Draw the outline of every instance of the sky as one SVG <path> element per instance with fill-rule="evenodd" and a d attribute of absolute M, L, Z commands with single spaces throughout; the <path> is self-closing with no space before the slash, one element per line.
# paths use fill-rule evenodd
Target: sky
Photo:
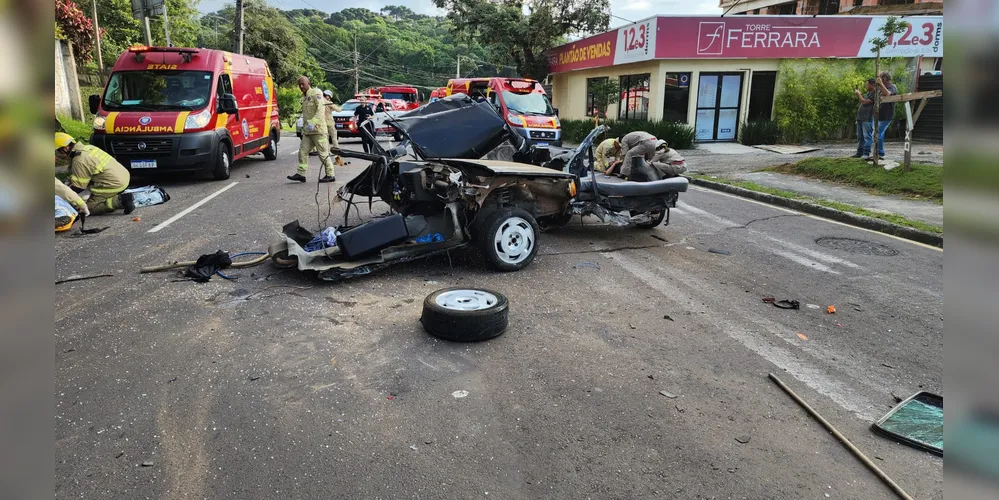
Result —
<path fill-rule="evenodd" d="M 612 14 L 611 28 L 616 27 L 656 15 L 720 15 L 719 0 L 611 0 Z M 445 13 L 435 8 L 432 0 L 390 0 L 386 1 L 366 0 L 267 0 L 271 6 L 286 10 L 301 8 L 313 8 L 330 12 L 352 7 L 361 7 L 377 12 L 386 5 L 404 5 L 418 13 L 429 15 L 441 15 Z M 233 5 L 235 0 L 200 0 L 198 9 L 204 12 L 214 12 L 227 5 Z"/>

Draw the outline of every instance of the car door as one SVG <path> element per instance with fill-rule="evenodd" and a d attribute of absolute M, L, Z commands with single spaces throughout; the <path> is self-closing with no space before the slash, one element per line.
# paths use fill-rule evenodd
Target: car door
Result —
<path fill-rule="evenodd" d="M 242 147 L 244 140 L 242 133 L 241 121 L 240 117 L 241 113 L 231 114 L 222 113 L 221 107 L 218 108 L 218 118 L 216 124 L 216 130 L 223 127 L 228 130 L 233 143 L 234 155 L 237 156 L 242 153 Z M 218 79 L 217 92 L 220 99 L 223 94 L 234 94 L 231 78 L 228 74 L 222 73 Z"/>

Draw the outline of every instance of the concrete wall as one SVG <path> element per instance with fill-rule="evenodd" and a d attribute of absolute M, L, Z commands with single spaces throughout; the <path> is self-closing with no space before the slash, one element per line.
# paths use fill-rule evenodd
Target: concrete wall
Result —
<path fill-rule="evenodd" d="M 71 44 L 63 40 L 56 40 L 55 47 L 55 111 L 57 115 L 66 115 L 78 120 L 84 120 L 84 116 L 76 67 Z"/>

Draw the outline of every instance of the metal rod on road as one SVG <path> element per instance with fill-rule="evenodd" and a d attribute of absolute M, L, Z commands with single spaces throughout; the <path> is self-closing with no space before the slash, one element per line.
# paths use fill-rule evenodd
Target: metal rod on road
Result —
<path fill-rule="evenodd" d="M 869 468 L 901 498 L 907 500 L 912 500 L 912 497 L 906 493 L 906 492 L 843 435 L 780 380 L 771 372 L 768 377 L 787 393 L 813 417 L 817 420 L 830 432 L 838 439 L 862 462 Z"/>

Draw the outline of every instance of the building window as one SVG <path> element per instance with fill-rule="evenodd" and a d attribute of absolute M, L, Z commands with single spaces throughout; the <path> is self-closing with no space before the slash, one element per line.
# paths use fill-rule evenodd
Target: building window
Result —
<path fill-rule="evenodd" d="M 602 77 L 598 78 L 591 78 L 586 80 L 586 116 L 594 116 L 596 109 L 594 99 L 594 95 L 591 89 L 592 89 L 592 85 L 608 81 L 608 77 Z M 600 110 L 601 112 L 605 112 L 607 110 Z"/>
<path fill-rule="evenodd" d="M 879 0 L 877 5 L 894 5 L 913 4 L 917 2 L 914 0 Z"/>
<path fill-rule="evenodd" d="M 862 7 L 864 3 L 864 0 L 854 0 L 853 3 L 854 7 Z"/>
<path fill-rule="evenodd" d="M 687 123 L 689 99 L 689 86 L 691 73 L 688 72 L 684 73 L 667 73 L 665 80 L 665 88 L 663 112 L 663 121 Z"/>
<path fill-rule="evenodd" d="M 648 120 L 648 109 L 650 74 L 642 74 L 640 75 L 625 75 L 620 78 L 620 104 L 618 112 L 618 119 L 625 120 Z"/>
<path fill-rule="evenodd" d="M 779 15 L 793 15 L 797 14 L 797 2 L 791 2 L 776 6 L 777 11 L 776 14 Z"/>
<path fill-rule="evenodd" d="M 818 15 L 835 15 L 839 13 L 840 7 L 840 0 L 821 0 L 819 3 L 819 8 Z"/>

